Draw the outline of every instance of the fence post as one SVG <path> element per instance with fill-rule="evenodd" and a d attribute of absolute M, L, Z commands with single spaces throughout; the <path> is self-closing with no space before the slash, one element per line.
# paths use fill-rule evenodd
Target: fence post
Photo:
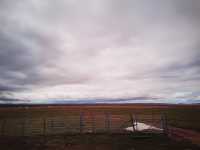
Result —
<path fill-rule="evenodd" d="M 137 131 L 136 130 L 137 122 L 136 118 L 134 114 L 130 114 L 132 127 L 133 127 L 133 132 Z"/>
<path fill-rule="evenodd" d="M 43 134 L 45 137 L 46 133 L 46 118 L 43 118 Z"/>
<path fill-rule="evenodd" d="M 6 119 L 3 119 L 3 120 L 1 128 L 1 135 L 4 136 L 5 134 L 5 129 L 6 123 Z"/>
<path fill-rule="evenodd" d="M 25 123 L 26 119 L 24 117 L 22 120 L 22 136 L 26 135 L 25 134 Z"/>
<path fill-rule="evenodd" d="M 111 114 L 107 113 L 105 115 L 105 126 L 108 133 L 110 130 L 110 123 L 111 125 L 110 115 Z"/>
<path fill-rule="evenodd" d="M 81 111 L 80 116 L 80 133 L 84 132 L 83 131 L 84 123 L 84 115 Z"/>
<path fill-rule="evenodd" d="M 43 121 L 43 145 L 47 144 L 46 143 L 46 118 L 44 117 L 42 121 Z"/>
<path fill-rule="evenodd" d="M 138 118 L 136 114 L 135 116 L 135 130 L 137 131 L 138 122 Z"/>
<path fill-rule="evenodd" d="M 92 132 L 95 133 L 96 132 L 95 127 L 95 116 L 96 115 L 92 114 Z"/>
<path fill-rule="evenodd" d="M 163 133 L 166 134 L 168 133 L 167 120 L 166 115 L 164 113 L 161 117 L 161 121 L 162 125 Z"/>
<path fill-rule="evenodd" d="M 155 122 L 154 118 L 154 114 L 152 110 L 152 119 L 151 117 L 152 121 L 152 126 L 153 126 Z"/>

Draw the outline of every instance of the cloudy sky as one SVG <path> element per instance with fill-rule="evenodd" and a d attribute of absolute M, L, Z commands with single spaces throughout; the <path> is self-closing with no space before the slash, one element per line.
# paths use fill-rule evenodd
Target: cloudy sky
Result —
<path fill-rule="evenodd" d="M 200 0 L 86 0 L 82 1 L 74 0 L 0 0 L 0 103 L 39 102 L 47 102 L 78 99 L 79 101 L 99 99 L 109 100 L 118 99 L 122 102 L 126 102 L 129 100 L 139 102 L 168 102 L 172 103 L 183 102 L 200 102 Z"/>

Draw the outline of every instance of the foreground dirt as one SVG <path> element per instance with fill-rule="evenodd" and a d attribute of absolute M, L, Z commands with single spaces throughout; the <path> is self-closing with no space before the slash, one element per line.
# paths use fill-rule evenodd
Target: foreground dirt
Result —
<path fill-rule="evenodd" d="M 170 139 L 165 136 L 161 135 L 135 135 L 131 134 L 127 135 L 92 135 L 88 134 L 90 135 L 84 135 L 58 136 L 45 137 L 25 138 L 19 138 L 5 137 L 0 139 L 0 149 L 3 150 L 199 150 L 199 147 L 185 141 L 175 141 Z"/>
<path fill-rule="evenodd" d="M 185 140 L 191 141 L 192 143 L 200 146 L 200 132 L 195 131 L 187 129 L 185 129 L 174 127 L 169 127 L 169 137 L 171 138 L 179 141 L 184 139 Z"/>

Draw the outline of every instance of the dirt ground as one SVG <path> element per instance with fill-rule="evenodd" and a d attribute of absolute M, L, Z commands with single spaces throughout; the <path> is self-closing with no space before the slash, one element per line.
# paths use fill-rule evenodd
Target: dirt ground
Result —
<path fill-rule="evenodd" d="M 190 141 L 195 144 L 200 146 L 200 134 L 199 132 L 187 129 L 178 128 L 176 127 L 171 127 L 171 126 L 168 128 L 169 130 L 168 136 L 173 139 L 175 140 L 179 140 L 184 139 Z"/>
<path fill-rule="evenodd" d="M 125 135 L 117 134 L 113 135 L 109 134 L 101 134 L 97 135 L 85 134 L 83 135 L 77 135 L 57 136 L 45 137 L 19 138 L 5 137 L 0 139 L 0 149 L 3 150 L 199 150 L 200 148 L 197 146 L 185 141 L 174 141 L 163 135 L 156 134 L 150 135 L 137 135 L 129 134 Z"/>

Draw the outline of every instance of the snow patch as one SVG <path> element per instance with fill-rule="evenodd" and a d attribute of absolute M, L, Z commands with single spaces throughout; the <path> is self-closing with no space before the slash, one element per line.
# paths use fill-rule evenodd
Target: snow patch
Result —
<path fill-rule="evenodd" d="M 151 130 L 157 130 L 162 131 L 163 129 L 158 128 L 144 123 L 138 122 L 137 121 L 137 126 L 135 123 L 135 131 Z M 133 131 L 133 127 L 132 126 L 130 127 L 125 128 L 125 130 L 129 131 Z"/>

